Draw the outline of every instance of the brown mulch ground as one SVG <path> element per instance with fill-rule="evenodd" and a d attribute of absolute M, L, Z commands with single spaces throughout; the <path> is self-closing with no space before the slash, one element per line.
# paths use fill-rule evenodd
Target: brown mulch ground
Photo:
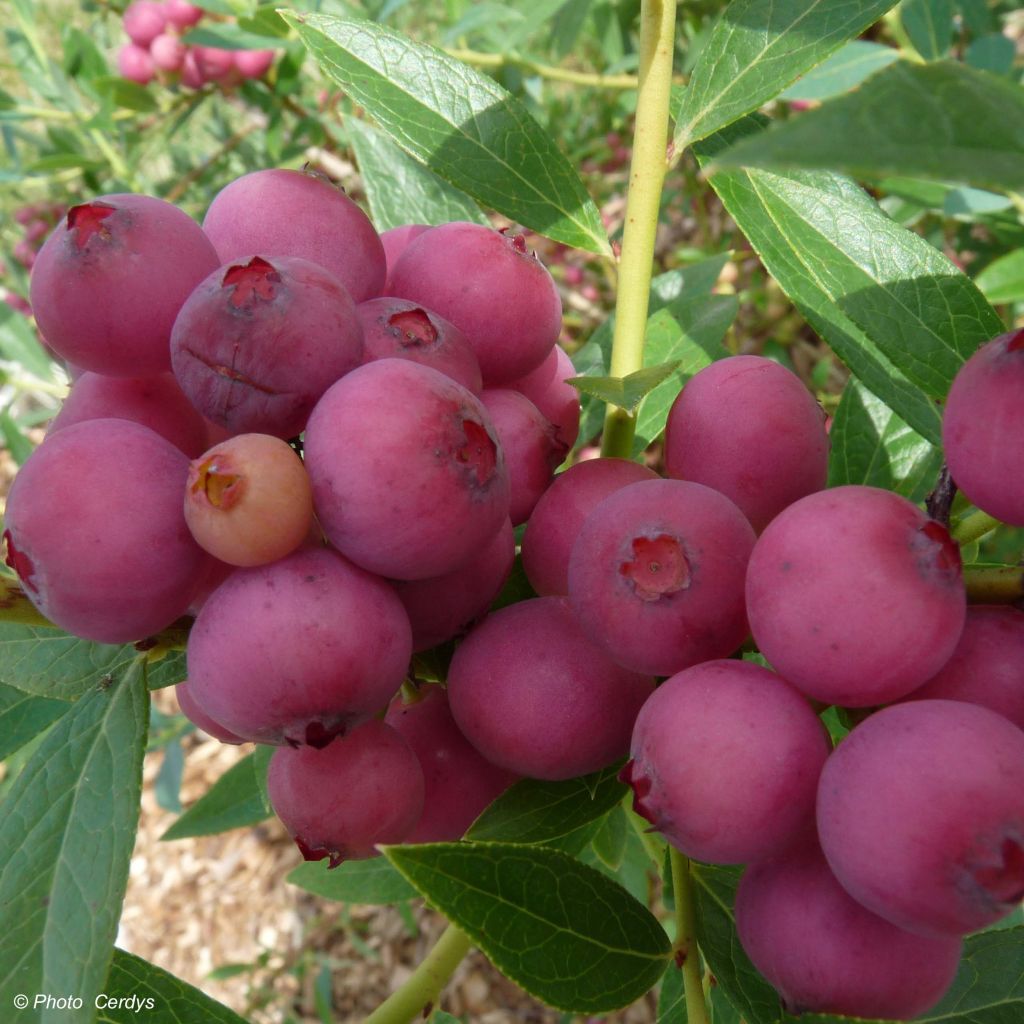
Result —
<path fill-rule="evenodd" d="M 153 788 L 162 753 L 147 757 L 141 820 L 117 944 L 176 974 L 257 1024 L 317 1023 L 318 978 L 322 1006 L 329 989 L 329 1021 L 345 1024 L 361 1021 L 392 991 L 404 982 L 444 928 L 443 918 L 418 906 L 412 911 L 417 933 L 395 908 L 350 906 L 321 899 L 286 883 L 285 876 L 301 861 L 294 846 L 277 820 L 219 835 L 161 843 L 159 838 L 177 816 L 158 807 Z M 542 1007 L 494 970 L 482 955 L 474 952 L 459 968 L 443 996 L 441 1008 L 474 1024 L 558 1024 L 563 1015 Z M 184 740 L 187 754 L 181 796 L 186 807 L 201 796 L 219 776 L 252 748 L 226 746 L 197 732 Z M 656 1017 L 652 998 L 603 1019 L 616 1024 L 648 1024 Z M 154 695 L 161 709 L 171 714 L 178 709 L 169 690 Z M 224 978 L 231 965 L 254 965 Z"/>

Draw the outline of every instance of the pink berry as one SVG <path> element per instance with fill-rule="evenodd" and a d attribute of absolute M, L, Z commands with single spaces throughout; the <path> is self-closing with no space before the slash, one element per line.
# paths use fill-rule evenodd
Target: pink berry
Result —
<path fill-rule="evenodd" d="M 129 37 L 138 47 L 145 48 L 164 30 L 167 20 L 167 12 L 164 4 L 148 0 L 136 0 L 125 9 L 123 16 L 123 27 Z"/>
<path fill-rule="evenodd" d="M 276 55 L 275 50 L 239 50 L 234 52 L 234 65 L 243 78 L 255 79 L 263 77 L 272 65 Z"/>
<path fill-rule="evenodd" d="M 150 45 L 150 55 L 155 66 L 165 71 L 179 71 L 183 65 L 187 47 L 178 36 L 168 33 L 162 33 L 155 38 Z"/>
<path fill-rule="evenodd" d="M 126 80 L 135 82 L 144 86 L 154 79 L 154 63 L 149 51 L 136 44 L 127 44 L 119 49 L 117 56 L 117 65 L 119 74 Z"/>

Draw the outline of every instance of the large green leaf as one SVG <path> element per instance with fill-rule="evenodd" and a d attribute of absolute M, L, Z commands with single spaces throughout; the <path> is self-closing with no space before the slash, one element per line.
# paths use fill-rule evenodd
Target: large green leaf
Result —
<path fill-rule="evenodd" d="M 373 222 L 379 232 L 411 223 L 433 225 L 456 221 L 472 221 L 486 224 L 486 219 L 472 199 L 449 184 L 412 158 L 385 135 L 363 121 L 350 117 L 345 122 L 361 172 Z"/>
<path fill-rule="evenodd" d="M 502 972 L 533 995 L 552 1006 L 572 1013 L 600 1013 L 623 1007 L 653 987 L 670 958 L 670 942 L 652 913 L 609 877 L 563 853 L 548 847 L 490 843 L 462 843 L 385 847 L 384 852 L 401 873 L 437 908 L 470 937 Z"/>
<path fill-rule="evenodd" d="M 149 962 L 115 948 L 109 975 L 98 1003 L 97 1024 L 166 1024 L 247 1024 L 236 1013 L 180 979 Z"/>
<path fill-rule="evenodd" d="M 0 939 L 0 1003 L 7 1021 L 60 1024 L 92 1021 L 95 1013 L 93 998 L 102 991 L 109 968 L 138 820 L 142 764 L 148 724 L 148 697 L 139 660 L 120 679 L 83 696 L 51 730 L 16 780 L 0 811 L 0 916 L 5 924 Z M 12 1009 L 14 995 L 41 993 L 81 997 L 82 1009 Z"/>
<path fill-rule="evenodd" d="M 935 483 L 942 464 L 942 452 L 918 434 L 856 380 L 851 380 L 846 386 L 830 430 L 831 447 L 829 485 L 863 484 L 895 491 L 914 501 L 923 500 Z"/>
<path fill-rule="evenodd" d="M 596 253 L 611 254 L 598 209 L 571 164 L 522 103 L 488 77 L 432 47 L 417 43 L 381 25 L 325 15 L 282 13 L 327 74 L 372 115 L 377 124 L 402 147 L 440 176 L 479 202 L 552 239 Z"/>
<path fill-rule="evenodd" d="M 0 684 L 0 761 L 5 758 L 37 735 L 68 711 L 70 706 L 67 702 L 53 699 L 33 696 L 15 688 Z"/>
<path fill-rule="evenodd" d="M 532 844 L 549 843 L 562 838 L 601 818 L 621 801 L 626 792 L 626 786 L 617 779 L 618 765 L 598 773 L 575 779 L 557 782 L 522 780 L 508 789 L 485 810 L 465 834 L 469 840 Z"/>
<path fill-rule="evenodd" d="M 852 92 L 829 100 L 820 107 L 778 124 L 765 133 L 746 140 L 716 157 L 719 165 L 732 167 L 825 168 L 871 179 L 892 175 L 927 178 L 999 190 L 1024 190 L 1024 89 L 1011 81 L 953 62 L 914 64 L 902 61 L 890 65 Z"/>
<path fill-rule="evenodd" d="M 72 701 L 96 686 L 98 680 L 112 677 L 133 662 L 138 654 L 132 647 L 98 644 L 70 635 L 54 627 L 42 627 L 0 622 L 0 682 L 34 695 Z"/>
<path fill-rule="evenodd" d="M 735 895 L 742 869 L 737 867 L 723 867 L 693 863 L 691 867 L 696 906 L 698 943 L 706 961 L 723 992 L 747 1021 L 759 1024 L 774 1024 L 781 1016 L 780 1001 L 774 990 L 756 971 L 740 945 L 735 926 L 734 911 Z"/>
<path fill-rule="evenodd" d="M 347 861 L 332 869 L 326 861 L 306 862 L 291 871 L 287 877 L 287 881 L 326 899 L 357 904 L 388 904 L 415 898 L 418 893 L 383 856 L 365 860 Z"/>
<path fill-rule="evenodd" d="M 273 814 L 265 799 L 261 776 L 265 777 L 273 747 L 261 746 L 231 767 L 160 836 L 162 840 L 174 840 L 189 837 L 214 834 L 258 823 Z"/>
<path fill-rule="evenodd" d="M 804 315 L 864 384 L 928 440 L 940 443 L 940 415 L 932 399 L 943 398 L 961 364 L 983 343 L 1002 330 L 1002 322 L 970 280 L 925 240 L 893 222 L 849 179 L 822 171 L 783 175 L 751 170 L 720 172 L 710 182 L 771 273 Z M 697 148 L 702 161 L 709 164 L 728 141 L 757 128 L 745 121 Z"/>
<path fill-rule="evenodd" d="M 821 64 L 801 78 L 781 94 L 780 98 L 788 101 L 799 100 L 822 100 L 844 93 L 857 86 L 865 79 L 899 58 L 899 51 L 887 46 L 860 40 L 853 40 L 845 45 Z"/>
<path fill-rule="evenodd" d="M 708 43 L 703 47 L 687 87 L 673 110 L 677 148 L 705 137 L 761 106 L 848 41 L 856 37 L 894 5 L 894 0 L 734 0 L 719 18 Z"/>

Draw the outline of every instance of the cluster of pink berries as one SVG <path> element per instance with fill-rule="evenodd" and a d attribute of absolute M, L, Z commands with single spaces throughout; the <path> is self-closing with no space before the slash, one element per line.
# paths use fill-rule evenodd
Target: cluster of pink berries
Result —
<path fill-rule="evenodd" d="M 39 202 L 19 207 L 13 213 L 13 220 L 23 228 L 22 237 L 15 244 L 12 251 L 13 258 L 25 269 L 31 271 L 38 252 L 43 242 L 66 211 L 66 207 L 60 203 Z M 31 308 L 25 297 L 10 290 L 5 297 L 5 302 L 26 316 L 31 316 Z"/>
<path fill-rule="evenodd" d="M 722 358 L 691 378 L 671 407 L 665 439 L 666 480 L 636 462 L 598 458 L 553 475 L 578 434 L 579 406 L 559 338 L 562 305 L 550 276 L 519 236 L 468 223 L 406 226 L 378 235 L 358 206 L 318 176 L 275 169 L 244 175 L 217 194 L 200 227 L 174 206 L 146 196 L 112 195 L 72 208 L 39 253 L 31 281 L 32 306 L 49 345 L 82 371 L 47 438 L 17 474 L 6 509 L 7 558 L 32 601 L 56 624 L 90 640 L 137 641 L 193 611 L 180 704 L 193 721 L 221 739 L 276 744 L 268 781 L 272 804 L 308 859 L 370 857 L 379 843 L 459 838 L 476 815 L 516 777 L 563 781 L 630 758 L 621 777 L 634 788 L 636 809 L 688 857 L 747 867 L 736 906 L 741 943 L 790 1008 L 877 1017 L 910 1017 L 934 1005 L 953 979 L 964 934 L 1011 912 L 1024 894 L 1024 612 L 967 607 L 959 551 L 945 528 L 901 496 L 864 485 L 826 489 L 829 447 L 822 411 L 795 374 L 757 355 Z M 947 456 L 972 500 L 1024 525 L 1024 467 L 986 447 L 1022 421 L 1024 342 L 1010 334 L 985 345 L 956 378 L 947 413 Z M 429 684 L 407 701 L 413 654 L 456 640 L 445 687 Z M 537 595 L 487 614 L 515 559 L 514 527 L 525 523 L 521 564 Z M 817 712 L 831 705 L 871 712 L 834 750 Z M 773 669 L 735 658 L 750 634 Z M 287 441 L 302 435 L 302 459 Z"/>
<path fill-rule="evenodd" d="M 178 79 L 185 88 L 198 89 L 210 82 L 232 84 L 244 79 L 262 78 L 273 64 L 275 50 L 232 50 L 186 43 L 181 35 L 197 24 L 208 12 L 184 0 L 134 0 L 123 13 L 123 27 L 130 40 L 117 53 L 117 69 L 123 78 L 144 85 L 159 77 L 165 80 Z"/>

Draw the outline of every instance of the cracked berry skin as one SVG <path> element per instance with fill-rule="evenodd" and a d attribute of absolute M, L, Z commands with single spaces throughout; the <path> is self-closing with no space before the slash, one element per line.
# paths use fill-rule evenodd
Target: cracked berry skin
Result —
<path fill-rule="evenodd" d="M 339 188 L 317 175 L 289 169 L 265 169 L 249 173 L 229 183 L 213 199 L 203 221 L 203 228 L 218 253 L 220 263 L 236 262 L 257 253 L 301 258 L 322 266 L 339 280 L 357 304 L 381 294 L 385 282 L 386 264 L 384 248 L 367 215 Z"/>
<path fill-rule="evenodd" d="M 317 400 L 334 382 L 360 364 L 363 352 L 362 333 L 353 301 L 339 281 L 327 269 L 298 258 L 251 256 L 237 263 L 226 264 L 213 272 L 193 291 L 177 316 L 171 338 L 171 357 L 175 375 L 191 402 L 204 416 L 233 433 L 263 433 L 286 439 L 300 434 Z"/>
<path fill-rule="evenodd" d="M 381 721 L 371 720 L 322 747 L 278 748 L 271 758 L 268 771 L 268 793 L 273 809 L 292 836 L 306 860 L 328 859 L 332 868 L 347 860 L 367 859 L 377 855 L 376 844 L 402 843 L 416 826 L 424 807 L 424 775 L 415 752 L 395 729 Z"/>
<path fill-rule="evenodd" d="M 361 302 L 356 308 L 364 334 L 364 363 L 383 358 L 402 358 L 429 366 L 445 374 L 478 396 L 481 392 L 482 381 L 479 363 L 465 335 L 443 317 L 408 300 L 386 297 Z"/>
<path fill-rule="evenodd" d="M 402 684 L 411 654 L 411 633 L 406 613 L 389 585 L 328 548 L 304 548 L 274 563 L 233 572 L 205 601 L 191 630 L 187 650 L 189 688 L 209 715 L 239 737 L 261 743 L 322 746 L 382 709 Z"/>
<path fill-rule="evenodd" d="M 8 561 L 18 573 L 27 596 L 45 617 L 72 634 L 102 643 L 123 643 L 141 640 L 171 624 L 186 611 L 206 569 L 208 558 L 191 537 L 184 519 L 181 497 L 188 471 L 188 458 L 168 441 L 142 425 L 123 419 L 92 419 L 66 427 L 44 441 L 22 465 L 11 488 L 4 517 Z"/>
<path fill-rule="evenodd" d="M 434 227 L 412 239 L 397 260 L 387 282 L 392 295 L 421 303 L 453 323 L 467 336 L 479 359 L 485 386 L 500 386 L 523 376 L 542 364 L 556 343 L 561 329 L 561 298 L 548 271 L 528 249 L 523 236 L 508 234 L 474 223 L 454 222 Z"/>
<path fill-rule="evenodd" d="M 463 387 L 434 369 L 401 359 L 382 359 L 363 365 L 334 384 L 320 400 L 309 419 L 304 442 L 305 464 L 311 478 L 317 517 L 330 542 L 355 563 L 383 576 L 399 580 L 422 579 L 447 574 L 465 563 L 493 539 L 509 515 L 509 482 L 504 457 L 491 420 L 480 401 Z"/>
<path fill-rule="evenodd" d="M 961 367 L 951 386 L 943 416 L 942 438 L 946 462 L 956 484 L 973 503 L 990 515 L 1008 524 L 1024 527 L 1024 447 L 1012 439 L 1020 439 L 1024 431 L 1024 330 L 1003 334 L 984 345 Z"/>
<path fill-rule="evenodd" d="M 959 937 L 914 935 L 875 915 L 852 898 L 836 880 L 813 840 L 770 860 L 751 865 L 742 876 L 736 895 L 735 913 L 739 940 L 756 968 L 777 991 L 789 1013 L 818 1012 L 872 1018 L 907 1020 L 923 1013 L 936 1004 L 954 982 L 963 946 Z"/>
<path fill-rule="evenodd" d="M 538 779 L 565 780 L 605 768 L 627 753 L 635 715 L 653 690 L 653 678 L 622 668 L 585 637 L 564 597 L 528 599 L 492 613 L 468 635 L 455 652 L 447 679 L 450 708 L 460 730 L 487 760 L 517 774 Z"/>
<path fill-rule="evenodd" d="M 776 671 L 813 700 L 850 707 L 869 707 L 900 699 L 937 672 L 952 655 L 964 625 L 967 606 L 958 550 L 946 530 L 910 501 L 889 491 L 851 484 L 809 495 L 785 509 L 765 528 L 751 556 L 746 585 L 747 609 L 755 642 Z"/>
<path fill-rule="evenodd" d="M 139 377 L 170 370 L 169 340 L 176 315 L 191 292 L 218 265 L 216 250 L 197 224 L 185 212 L 162 200 L 145 195 L 110 194 L 70 209 L 38 253 L 30 283 L 30 299 L 40 331 L 57 354 L 80 368 L 114 376 Z"/>
<path fill-rule="evenodd" d="M 630 761 L 622 775 L 634 790 L 634 806 L 671 844 L 693 859 L 722 864 L 740 864 L 773 856 L 813 825 L 818 778 L 830 750 L 826 732 L 807 700 L 775 673 L 755 664 L 734 660 L 709 661 L 682 671 L 663 682 L 642 707 L 633 730 Z"/>
<path fill-rule="evenodd" d="M 745 516 L 726 496 L 700 484 L 673 480 L 644 480 L 618 489 L 595 506 L 584 521 L 570 555 L 568 573 L 569 599 L 586 635 L 622 665 L 634 671 L 668 676 L 700 662 L 728 656 L 743 642 L 748 632 L 743 597 L 743 580 L 755 535 Z"/>
<path fill-rule="evenodd" d="M 817 822 L 821 844 L 830 866 L 846 890 L 863 905 L 900 927 L 924 934 L 960 935 L 982 929 L 1016 909 L 1024 895 L 1024 733 L 1001 715 L 977 705 L 957 701 L 923 700 L 894 705 L 873 714 L 853 730 L 832 753 L 821 775 L 817 801 Z"/>

